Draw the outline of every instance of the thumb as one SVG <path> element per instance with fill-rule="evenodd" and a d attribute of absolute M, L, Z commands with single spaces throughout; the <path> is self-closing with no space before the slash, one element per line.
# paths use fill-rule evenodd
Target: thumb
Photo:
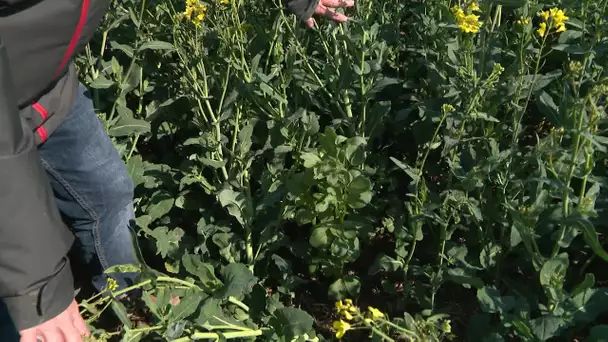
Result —
<path fill-rule="evenodd" d="M 74 300 L 74 301 L 70 306 L 68 310 L 69 310 L 70 317 L 73 325 L 80 334 L 82 336 L 89 336 L 90 332 L 86 324 L 79 311 L 78 303 Z"/>

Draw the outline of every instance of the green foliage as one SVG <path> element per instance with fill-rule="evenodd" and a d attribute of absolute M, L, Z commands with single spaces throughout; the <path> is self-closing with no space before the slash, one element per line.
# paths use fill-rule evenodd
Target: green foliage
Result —
<path fill-rule="evenodd" d="M 479 1 L 480 32 L 462 33 L 450 9 L 455 5 L 471 6 L 470 2 L 361 0 L 348 13 L 356 20 L 339 25 L 320 19 L 317 30 L 309 30 L 281 11 L 278 2 L 233 0 L 207 3 L 206 17 L 199 26 L 179 16 L 187 4 L 182 1 L 131 1 L 113 2 L 94 41 L 77 61 L 82 79 L 89 86 L 100 117 L 119 150 L 136 185 L 139 244 L 145 261 L 140 285 L 150 318 L 135 322 L 110 290 L 82 303 L 99 339 L 120 335 L 124 341 L 155 340 L 325 341 L 335 338 L 333 301 L 353 298 L 364 311 L 370 304 L 387 314 L 387 323 L 370 335 L 373 341 L 408 339 L 426 341 L 445 339 L 480 341 L 605 340 L 608 334 L 602 319 L 608 311 L 605 236 L 608 208 L 606 197 L 608 143 L 606 113 L 608 53 L 608 1 Z M 550 24 L 542 37 L 537 31 L 544 19 L 537 13 L 553 8 L 563 9 L 568 17 L 565 32 L 557 32 Z M 102 329 L 97 318 L 110 303 L 124 327 L 119 332 Z M 369 336 L 341 325 L 346 339 L 362 341 Z"/>

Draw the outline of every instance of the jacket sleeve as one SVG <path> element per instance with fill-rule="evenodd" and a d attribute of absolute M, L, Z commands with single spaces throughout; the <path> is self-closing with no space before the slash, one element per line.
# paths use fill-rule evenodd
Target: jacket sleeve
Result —
<path fill-rule="evenodd" d="M 17 329 L 21 330 L 35 326 L 52 318 L 65 310 L 74 299 L 74 287 L 70 264 L 66 255 L 75 239 L 61 220 L 47 176 L 42 164 L 32 131 L 26 122 L 19 114 L 15 101 L 13 81 L 8 64 L 6 49 L 0 36 L 0 300 L 3 301 Z"/>
<path fill-rule="evenodd" d="M 283 5 L 300 20 L 306 20 L 313 16 L 315 10 L 317 7 L 320 0 L 283 0 Z"/>

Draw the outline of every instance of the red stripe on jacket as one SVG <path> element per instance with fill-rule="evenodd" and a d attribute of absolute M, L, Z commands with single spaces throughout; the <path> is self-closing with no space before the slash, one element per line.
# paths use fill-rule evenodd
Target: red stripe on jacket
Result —
<path fill-rule="evenodd" d="M 48 112 L 43 106 L 36 102 L 35 101 L 32 105 L 33 108 L 39 113 L 43 120 L 43 123 L 48 117 Z"/>
<path fill-rule="evenodd" d="M 44 126 L 40 126 L 36 131 L 40 137 L 40 143 L 44 143 L 48 138 L 48 133 Z"/>
<path fill-rule="evenodd" d="M 83 2 L 80 17 L 76 28 L 73 34 L 69 44 L 62 61 L 60 65 L 55 74 L 55 78 L 59 75 L 66 65 L 72 56 L 79 40 L 87 20 L 88 11 L 90 3 L 90 0 L 83 0 Z"/>
<path fill-rule="evenodd" d="M 32 105 L 33 108 L 39 113 L 42 118 L 42 123 L 47 119 L 49 115 L 48 112 L 43 106 L 36 102 L 35 101 Z M 42 124 L 41 124 L 36 130 L 36 131 L 40 137 L 41 143 L 44 143 L 48 138 L 48 133 L 46 129 L 44 128 Z"/>

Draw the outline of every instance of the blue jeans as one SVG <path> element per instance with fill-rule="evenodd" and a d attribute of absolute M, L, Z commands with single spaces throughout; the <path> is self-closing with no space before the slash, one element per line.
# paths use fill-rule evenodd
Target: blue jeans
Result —
<path fill-rule="evenodd" d="M 106 278 L 103 271 L 112 266 L 122 264 L 136 264 L 137 259 L 134 252 L 130 230 L 135 221 L 133 202 L 133 183 L 124 163 L 97 117 L 91 100 L 87 95 L 87 89 L 81 84 L 75 102 L 71 111 L 58 128 L 39 149 L 43 164 L 49 176 L 58 207 L 76 238 L 75 245 L 79 260 L 91 274 L 94 288 L 101 290 L 106 284 Z M 116 279 L 121 289 L 130 285 L 135 281 L 136 274 L 130 273 L 115 274 L 111 276 Z"/>

